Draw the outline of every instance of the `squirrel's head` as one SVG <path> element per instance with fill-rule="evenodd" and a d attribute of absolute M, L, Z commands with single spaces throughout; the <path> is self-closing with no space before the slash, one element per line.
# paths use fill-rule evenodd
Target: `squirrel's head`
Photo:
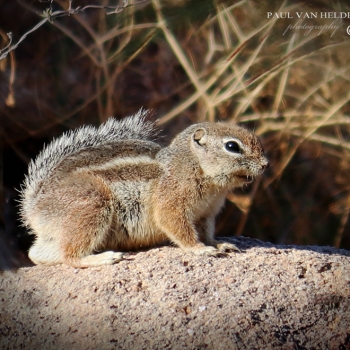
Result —
<path fill-rule="evenodd" d="M 187 128 L 184 135 L 190 143 L 190 148 L 192 153 L 198 160 L 200 166 L 205 176 L 211 177 L 216 184 L 225 187 L 232 187 L 241 186 L 252 181 L 254 177 L 262 173 L 270 164 L 264 154 L 263 148 L 257 136 L 245 129 L 236 125 L 223 123 L 200 123 Z"/>

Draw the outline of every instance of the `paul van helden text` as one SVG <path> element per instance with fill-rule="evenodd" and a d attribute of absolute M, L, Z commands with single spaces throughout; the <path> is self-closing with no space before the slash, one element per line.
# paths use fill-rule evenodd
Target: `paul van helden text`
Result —
<path fill-rule="evenodd" d="M 350 18 L 350 12 L 297 12 L 293 13 L 289 12 L 267 12 L 267 18 L 272 18 L 276 19 L 285 18 L 300 18 L 298 19 L 305 18 L 312 18 L 331 19 L 337 19 Z"/>

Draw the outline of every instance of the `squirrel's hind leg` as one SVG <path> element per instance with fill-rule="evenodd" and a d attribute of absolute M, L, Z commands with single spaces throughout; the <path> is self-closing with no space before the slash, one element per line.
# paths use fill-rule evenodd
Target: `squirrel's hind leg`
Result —
<path fill-rule="evenodd" d="M 124 253 L 119 252 L 107 251 L 105 252 L 93 255 L 89 255 L 81 258 L 71 258 L 65 261 L 65 263 L 71 266 L 76 267 L 91 267 L 96 266 L 111 265 L 120 261 L 123 260 Z"/>
<path fill-rule="evenodd" d="M 29 257 L 34 263 L 39 264 L 53 265 L 61 263 L 76 267 L 86 267 L 112 264 L 122 259 L 123 253 L 115 252 L 106 252 L 94 255 L 94 251 L 104 251 L 108 238 L 108 234 L 111 228 L 114 211 L 112 190 L 102 177 L 84 169 L 71 174 L 67 177 L 60 179 L 56 185 L 44 189 L 38 198 L 32 228 L 37 237 L 36 241 L 29 252 Z"/>
<path fill-rule="evenodd" d="M 119 252 L 108 251 L 97 254 L 93 252 L 104 250 L 108 241 L 108 234 L 111 228 L 114 213 L 113 198 L 114 196 L 110 188 L 103 178 L 87 170 L 76 173 L 74 177 L 70 176 L 68 186 L 66 188 L 69 193 L 67 199 L 76 198 L 76 201 L 71 201 L 70 208 L 67 208 L 66 217 L 61 230 L 64 231 L 60 236 L 61 249 L 63 253 L 62 263 L 75 267 L 86 267 L 106 265 L 111 265 L 123 259 L 123 253 Z"/>
<path fill-rule="evenodd" d="M 46 241 L 39 238 L 35 242 L 29 250 L 28 257 L 29 255 L 30 260 L 36 264 L 51 265 L 60 264 L 62 259 L 59 247 L 57 247 L 57 242 L 51 241 Z"/>
<path fill-rule="evenodd" d="M 90 267 L 95 266 L 110 265 L 118 262 L 123 259 L 124 253 L 118 252 L 108 251 L 94 255 L 90 255 L 80 258 L 66 258 L 62 256 L 60 251 L 53 242 L 47 242 L 37 241 L 30 249 L 28 254 L 30 259 L 36 264 L 47 265 L 54 265 L 64 263 L 74 267 Z"/>

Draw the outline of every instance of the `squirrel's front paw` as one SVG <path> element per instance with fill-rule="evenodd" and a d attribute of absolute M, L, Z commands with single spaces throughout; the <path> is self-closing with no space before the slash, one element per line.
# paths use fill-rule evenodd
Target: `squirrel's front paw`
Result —
<path fill-rule="evenodd" d="M 212 246 L 200 246 L 196 247 L 192 247 L 190 250 L 193 254 L 198 255 L 214 256 L 215 257 L 223 255 L 222 252 Z"/>
<path fill-rule="evenodd" d="M 221 253 L 235 251 L 241 252 L 241 250 L 235 245 L 231 243 L 219 241 L 216 243 L 216 247 Z"/>

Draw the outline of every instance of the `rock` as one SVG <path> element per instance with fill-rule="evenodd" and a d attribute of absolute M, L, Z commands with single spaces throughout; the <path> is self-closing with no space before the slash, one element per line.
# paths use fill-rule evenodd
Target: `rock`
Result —
<path fill-rule="evenodd" d="M 226 257 L 218 258 L 189 255 L 174 247 L 157 248 L 128 255 L 126 260 L 112 266 L 78 269 L 62 265 L 49 267 L 41 266 L 21 268 L 16 271 L 3 271 L 0 275 L 0 344 L 3 349 L 207 349 L 350 349 L 350 252 L 329 247 L 301 246 L 279 246 L 243 237 L 225 239 L 242 248 L 242 253 L 229 253 Z"/>

